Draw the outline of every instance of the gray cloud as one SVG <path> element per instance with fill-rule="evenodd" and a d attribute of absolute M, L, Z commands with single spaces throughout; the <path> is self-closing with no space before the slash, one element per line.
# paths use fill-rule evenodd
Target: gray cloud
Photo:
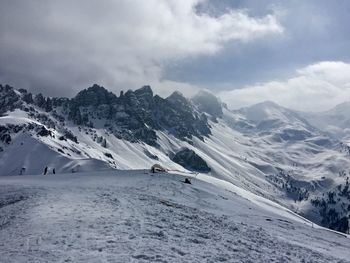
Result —
<path fill-rule="evenodd" d="M 304 111 L 323 111 L 331 108 L 344 101 L 350 101 L 350 64 L 339 61 L 324 61 L 301 68 L 297 71 L 294 76 L 284 80 L 273 81 L 247 86 L 243 88 L 230 91 L 221 92 L 220 97 L 233 108 L 238 108 L 251 105 L 266 100 L 274 101 L 283 106 L 294 109 Z"/>
<path fill-rule="evenodd" d="M 350 35 L 349 18 L 350 2 L 346 0 L 340 0 L 335 3 L 328 0 L 310 0 L 306 1 L 292 0 L 287 1 L 273 0 L 222 0 L 216 1 L 215 6 L 219 13 L 224 11 L 228 6 L 237 9 L 246 9 L 251 16 L 262 17 L 272 13 L 285 28 L 284 35 L 270 35 L 262 41 L 252 41 L 248 43 L 233 42 L 226 45 L 224 50 L 215 56 L 199 56 L 194 58 L 183 60 L 179 63 L 167 65 L 164 75 L 168 79 L 186 82 L 216 91 L 233 89 L 251 85 L 257 82 L 266 82 L 276 79 L 282 79 L 292 77 L 295 70 L 320 61 L 350 61 L 350 54 L 348 50 L 350 45 Z"/>
<path fill-rule="evenodd" d="M 202 0 L 134 0 L 102 1 L 85 0 L 79 1 L 29 1 L 13 0 L 2 2 L 0 12 L 0 81 L 20 87 L 43 92 L 50 95 L 73 95 L 76 91 L 95 83 L 101 84 L 113 90 L 135 88 L 148 83 L 155 85 L 159 93 L 167 93 L 171 90 L 179 89 L 183 91 L 194 90 L 193 85 L 165 79 L 162 75 L 162 70 L 167 63 L 177 61 L 190 57 L 206 56 L 216 54 L 228 43 L 234 42 L 247 43 L 264 36 L 283 33 L 283 28 L 273 13 L 253 18 L 246 11 L 229 9 L 219 15 L 210 15 L 204 11 L 198 12 L 197 5 L 206 2 Z"/>

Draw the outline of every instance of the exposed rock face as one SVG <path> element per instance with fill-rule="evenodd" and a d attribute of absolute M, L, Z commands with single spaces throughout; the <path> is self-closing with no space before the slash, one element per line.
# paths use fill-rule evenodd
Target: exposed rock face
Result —
<path fill-rule="evenodd" d="M 22 100 L 23 98 L 23 102 L 24 101 L 29 104 L 32 104 L 34 101 L 31 93 L 28 93 L 26 92 L 21 94 L 23 94 Z"/>
<path fill-rule="evenodd" d="M 39 131 L 38 131 L 37 135 L 45 137 L 48 136 L 52 136 L 52 135 L 51 131 L 47 130 L 43 125 Z"/>
<path fill-rule="evenodd" d="M 175 92 L 166 99 L 169 104 L 166 105 L 168 109 L 165 113 L 162 110 L 163 116 L 162 115 L 163 124 L 170 130 L 172 130 L 174 135 L 180 138 L 191 138 L 194 136 L 201 138 L 203 136 L 207 136 L 211 134 L 210 128 L 209 124 L 205 114 L 201 113 L 195 109 L 194 105 L 179 92 Z"/>
<path fill-rule="evenodd" d="M 5 134 L 0 135 L 0 141 L 1 141 L 6 144 L 9 144 L 11 141 L 12 140 L 10 134 L 5 133 Z"/>
<path fill-rule="evenodd" d="M 211 170 L 210 168 L 205 161 L 192 150 L 186 148 L 182 150 L 181 150 L 175 154 L 172 158 L 173 161 L 179 164 L 185 168 L 189 170 L 206 173 L 210 172 Z"/>
<path fill-rule="evenodd" d="M 198 108 L 205 108 L 203 103 L 197 106 L 191 101 L 186 98 L 179 92 L 175 92 L 166 99 L 154 94 L 150 86 L 145 86 L 135 91 L 129 90 L 125 93 L 121 92 L 119 97 L 105 89 L 104 87 L 95 84 L 91 87 L 81 91 L 72 99 L 64 98 L 53 98 L 45 97 L 41 94 L 33 95 L 25 90 L 15 91 L 11 86 L 0 86 L 0 114 L 17 108 L 21 108 L 28 112 L 32 118 L 39 120 L 49 128 L 54 128 L 54 123 L 51 118 L 54 118 L 64 126 L 67 119 L 79 126 L 85 127 L 105 128 L 109 133 L 114 135 L 118 138 L 127 140 L 133 142 L 141 141 L 153 146 L 158 146 L 156 131 L 164 131 L 169 133 L 182 140 L 191 141 L 193 137 L 197 137 L 201 139 L 211 134 L 210 127 L 206 114 Z M 50 114 L 46 115 L 38 112 L 35 108 L 36 106 Z"/>
<path fill-rule="evenodd" d="M 113 93 L 109 92 L 104 88 L 96 84 L 95 83 L 92 87 L 83 90 L 78 93 L 73 100 L 77 105 L 82 106 L 87 106 L 85 107 L 92 106 L 97 106 L 106 104 L 109 105 L 114 103 L 116 99 L 116 97 Z"/>
<path fill-rule="evenodd" d="M 122 94 L 118 97 L 99 86 L 95 85 L 94 86 L 81 92 L 68 103 L 68 114 L 69 118 L 79 125 L 87 125 L 97 119 L 104 119 L 106 128 L 112 133 L 119 138 L 131 141 L 142 141 L 150 145 L 157 146 L 157 141 L 156 130 L 166 131 L 181 139 L 191 140 L 192 136 L 202 138 L 210 134 L 210 127 L 204 114 L 197 111 L 190 101 L 178 93 L 174 93 L 169 97 L 164 99 L 157 95 L 155 97 L 150 86 L 145 86 L 135 91 L 130 90 Z"/>
<path fill-rule="evenodd" d="M 7 85 L 4 86 L 0 85 L 0 115 L 1 115 L 8 111 L 11 111 L 20 106 L 21 104 L 20 100 L 20 96 L 13 90 L 13 88 Z"/>

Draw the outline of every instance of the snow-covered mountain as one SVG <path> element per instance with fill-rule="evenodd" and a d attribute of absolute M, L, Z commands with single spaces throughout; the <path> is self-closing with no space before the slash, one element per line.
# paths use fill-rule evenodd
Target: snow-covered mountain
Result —
<path fill-rule="evenodd" d="M 350 102 L 344 102 L 329 110 L 324 112 L 308 113 L 301 113 L 312 125 L 327 132 L 329 135 L 341 140 L 348 141 L 350 140 Z"/>
<path fill-rule="evenodd" d="M 177 91 L 165 99 L 155 95 L 150 87 L 146 86 L 134 91 L 130 90 L 118 96 L 97 85 L 80 92 L 73 98 L 49 98 L 39 94 L 35 96 L 24 90 L 16 90 L 8 86 L 0 86 L 0 152 L 0 175 L 18 175 L 75 173 L 79 172 L 108 170 L 112 168 L 124 170 L 137 169 L 149 169 L 153 164 L 158 163 L 170 170 L 192 174 L 206 175 L 231 183 L 238 189 L 277 203 L 319 224 L 345 233 L 349 229 L 350 193 L 348 176 L 350 161 L 346 145 L 331 136 L 319 126 L 313 125 L 311 120 L 300 114 L 271 102 L 266 102 L 236 111 L 228 110 L 214 95 L 203 91 L 190 100 Z"/>

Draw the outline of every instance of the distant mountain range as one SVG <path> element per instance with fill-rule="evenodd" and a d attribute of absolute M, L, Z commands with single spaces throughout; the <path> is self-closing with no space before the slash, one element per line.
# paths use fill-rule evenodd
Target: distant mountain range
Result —
<path fill-rule="evenodd" d="M 237 110 L 230 110 L 209 92 L 202 91 L 192 98 L 186 98 L 180 92 L 175 92 L 166 98 L 154 95 L 151 87 L 145 86 L 138 90 L 122 92 L 118 96 L 98 85 L 82 90 L 73 99 L 45 97 L 41 94 L 34 95 L 25 90 L 0 85 L 0 175 L 19 175 L 47 173 L 62 173 L 83 171 L 117 169 L 149 169 L 153 164 L 158 163 L 169 169 L 192 173 L 206 173 L 211 176 L 223 179 L 239 187 L 283 205 L 317 223 L 345 233 L 349 230 L 350 198 L 349 180 L 350 172 L 350 149 L 347 143 L 350 138 L 350 103 L 344 103 L 327 112 L 319 113 L 302 113 L 287 109 L 272 102 L 265 102 Z"/>
<path fill-rule="evenodd" d="M 345 102 L 338 105 L 332 109 L 324 112 L 316 113 L 301 113 L 311 124 L 326 132 L 331 136 L 338 139 L 346 141 L 350 141 L 350 102 Z"/>

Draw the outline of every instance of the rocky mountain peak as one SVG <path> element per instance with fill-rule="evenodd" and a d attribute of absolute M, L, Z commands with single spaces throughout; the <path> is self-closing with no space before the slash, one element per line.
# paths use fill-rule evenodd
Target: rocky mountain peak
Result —
<path fill-rule="evenodd" d="M 167 100 L 171 102 L 187 101 L 187 100 L 182 93 L 178 91 L 174 91 L 171 95 L 167 97 Z"/>
<path fill-rule="evenodd" d="M 157 145 L 157 141 L 156 130 L 165 131 L 180 139 L 191 140 L 193 136 L 203 139 L 203 136 L 208 136 L 211 132 L 206 116 L 193 105 L 192 101 L 186 98 L 180 92 L 175 92 L 167 98 L 163 98 L 157 95 L 155 97 L 150 86 L 148 85 L 134 91 L 130 90 L 118 97 L 100 85 L 94 84 L 95 85 L 81 91 L 73 99 L 61 98 L 49 98 L 41 94 L 33 95 L 27 92 L 19 92 L 8 86 L 1 86 L 0 91 L 0 108 L 4 112 L 19 108 L 23 105 L 29 109 L 26 104 L 38 107 L 48 113 L 53 112 L 54 118 L 59 118 L 62 123 L 66 119 L 72 121 L 75 125 L 84 126 L 91 128 L 104 128 L 114 135 L 118 138 L 127 140 L 133 142 L 142 141 L 150 145 Z M 40 111 L 33 108 L 32 112 L 35 116 L 40 115 Z M 58 107 L 62 107 L 62 109 L 55 109 Z"/>
<path fill-rule="evenodd" d="M 11 86 L 7 85 L 4 86 L 0 85 L 0 115 L 1 115 L 7 111 L 12 110 L 18 106 L 19 106 L 20 102 L 20 97 Z"/>
<path fill-rule="evenodd" d="M 134 91 L 135 95 L 139 98 L 152 98 L 153 96 L 153 92 L 150 86 L 148 85 L 146 85 L 142 87 L 141 88 Z"/>
<path fill-rule="evenodd" d="M 153 92 L 150 86 L 146 85 L 141 88 L 134 91 L 134 94 L 138 101 L 138 102 L 142 108 L 143 109 L 148 109 L 152 107 L 153 103 Z"/>
<path fill-rule="evenodd" d="M 202 90 L 192 98 L 192 101 L 196 104 L 200 111 L 205 112 L 209 114 L 215 118 L 222 117 L 223 113 L 222 109 L 222 105 L 218 98 L 208 91 Z"/>
<path fill-rule="evenodd" d="M 103 87 L 96 84 L 93 85 L 93 86 L 83 90 L 79 92 L 73 100 L 79 105 L 82 106 L 97 106 L 105 104 L 110 104 L 114 101 L 116 100 L 116 95 L 110 92 L 106 89 Z"/>
<path fill-rule="evenodd" d="M 189 111 L 193 110 L 192 109 L 192 105 L 190 101 L 185 97 L 184 96 L 181 92 L 177 91 L 176 91 L 171 94 L 171 95 L 166 98 L 166 100 L 176 107 L 181 108 L 184 110 Z"/>

